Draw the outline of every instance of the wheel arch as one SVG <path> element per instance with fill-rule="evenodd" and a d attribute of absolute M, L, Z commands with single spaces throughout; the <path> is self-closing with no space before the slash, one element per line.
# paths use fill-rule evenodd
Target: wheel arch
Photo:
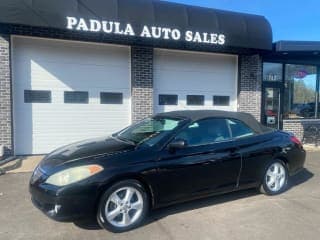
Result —
<path fill-rule="evenodd" d="M 259 188 L 261 193 L 268 195 L 273 195 L 281 193 L 286 190 L 288 182 L 288 178 L 290 174 L 289 175 L 289 170 L 288 159 L 282 156 L 276 156 L 270 161 L 269 162 L 269 167 L 266 167 L 265 172 L 266 172 L 271 165 L 276 162 L 282 163 L 281 164 L 286 170 L 286 181 L 282 187 L 276 192 L 272 192 L 270 189 L 266 190 L 267 189 L 265 181 L 265 179 L 262 179 L 261 182 L 260 188 Z M 265 178 L 266 173 L 265 173 L 263 178 Z"/>
<path fill-rule="evenodd" d="M 283 162 L 287 169 L 290 174 L 290 164 L 289 160 L 286 156 L 282 155 L 278 155 L 274 157 L 274 160 L 279 160 Z"/>
<path fill-rule="evenodd" d="M 283 156 L 279 156 L 274 159 L 277 160 L 277 159 L 281 161 L 285 164 L 288 169 L 289 169 L 289 162 L 287 158 Z"/>
<path fill-rule="evenodd" d="M 271 163 L 277 160 L 283 162 L 287 168 L 288 172 L 290 172 L 289 163 L 288 159 L 284 156 L 280 155 L 277 155 L 273 156 L 273 158 L 271 158 L 267 161 L 265 163 L 262 167 L 261 170 L 261 174 L 260 185 L 263 181 L 264 175 Z"/>
<path fill-rule="evenodd" d="M 113 185 L 119 182 L 127 180 L 135 180 L 139 182 L 145 190 L 149 198 L 149 203 L 151 208 L 153 208 L 155 205 L 154 189 L 153 188 L 144 177 L 139 174 L 124 174 L 126 175 L 122 175 L 114 177 L 107 182 L 102 184 L 100 187 L 95 206 L 95 210 L 97 210 L 101 197 L 105 192 L 105 191 Z"/>

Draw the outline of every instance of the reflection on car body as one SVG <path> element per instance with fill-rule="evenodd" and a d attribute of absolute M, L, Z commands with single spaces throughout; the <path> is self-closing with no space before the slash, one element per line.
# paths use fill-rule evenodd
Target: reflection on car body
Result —
<path fill-rule="evenodd" d="M 291 134 L 265 127 L 255 120 L 251 114 L 231 112 L 202 110 L 204 111 L 181 111 L 157 114 L 108 137 L 88 140 L 63 147 L 47 155 L 41 162 L 35 171 L 30 182 L 30 189 L 33 203 L 47 215 L 56 220 L 74 220 L 95 215 L 100 225 L 106 229 L 116 232 L 123 232 L 139 226 L 146 217 L 149 210 L 192 199 L 249 188 L 259 188 L 261 192 L 270 195 L 278 194 L 285 191 L 289 177 L 303 168 L 306 154 L 299 140 Z"/>

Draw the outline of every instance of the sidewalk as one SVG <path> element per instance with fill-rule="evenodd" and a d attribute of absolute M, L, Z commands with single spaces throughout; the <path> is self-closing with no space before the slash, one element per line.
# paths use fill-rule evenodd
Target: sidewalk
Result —
<path fill-rule="evenodd" d="M 317 152 L 319 151 L 320 153 L 320 146 L 316 146 L 312 144 L 305 144 L 303 145 L 305 150 L 308 152 Z"/>
<path fill-rule="evenodd" d="M 42 156 L 36 155 L 38 156 L 23 156 L 19 157 L 15 160 L 8 163 L 0 167 L 3 169 L 8 173 L 20 173 L 33 172 L 33 171 L 38 164 L 43 158 L 44 156 L 40 155 Z"/>

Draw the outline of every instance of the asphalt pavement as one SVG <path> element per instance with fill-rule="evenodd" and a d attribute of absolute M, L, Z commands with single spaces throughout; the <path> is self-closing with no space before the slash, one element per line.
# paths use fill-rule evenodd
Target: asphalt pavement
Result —
<path fill-rule="evenodd" d="M 223 240 L 253 239 L 310 240 L 320 239 L 320 152 L 312 152 L 308 154 L 305 170 L 291 179 L 291 188 L 283 194 L 272 197 L 262 195 L 253 190 L 248 190 L 195 201 L 157 210 L 153 212 L 144 226 L 129 232 L 120 234 L 114 234 L 101 229 L 94 222 L 70 223 L 59 223 L 49 219 L 32 205 L 28 189 L 28 183 L 31 173 L 10 173 L 0 177 L 0 240 L 23 239 L 42 240 L 59 239 L 74 240 L 89 239 L 134 239 L 145 240 L 176 239 L 187 240 L 191 239 L 204 240 L 214 239 Z"/>

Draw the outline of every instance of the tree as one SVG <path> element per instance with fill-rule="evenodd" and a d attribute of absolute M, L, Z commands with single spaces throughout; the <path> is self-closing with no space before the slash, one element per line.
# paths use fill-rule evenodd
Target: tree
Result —
<path fill-rule="evenodd" d="M 307 86 L 303 80 L 302 79 L 296 80 L 295 78 L 294 83 L 294 87 L 293 102 L 294 104 L 301 103 L 308 103 L 315 102 L 315 90 L 307 87 Z"/>

